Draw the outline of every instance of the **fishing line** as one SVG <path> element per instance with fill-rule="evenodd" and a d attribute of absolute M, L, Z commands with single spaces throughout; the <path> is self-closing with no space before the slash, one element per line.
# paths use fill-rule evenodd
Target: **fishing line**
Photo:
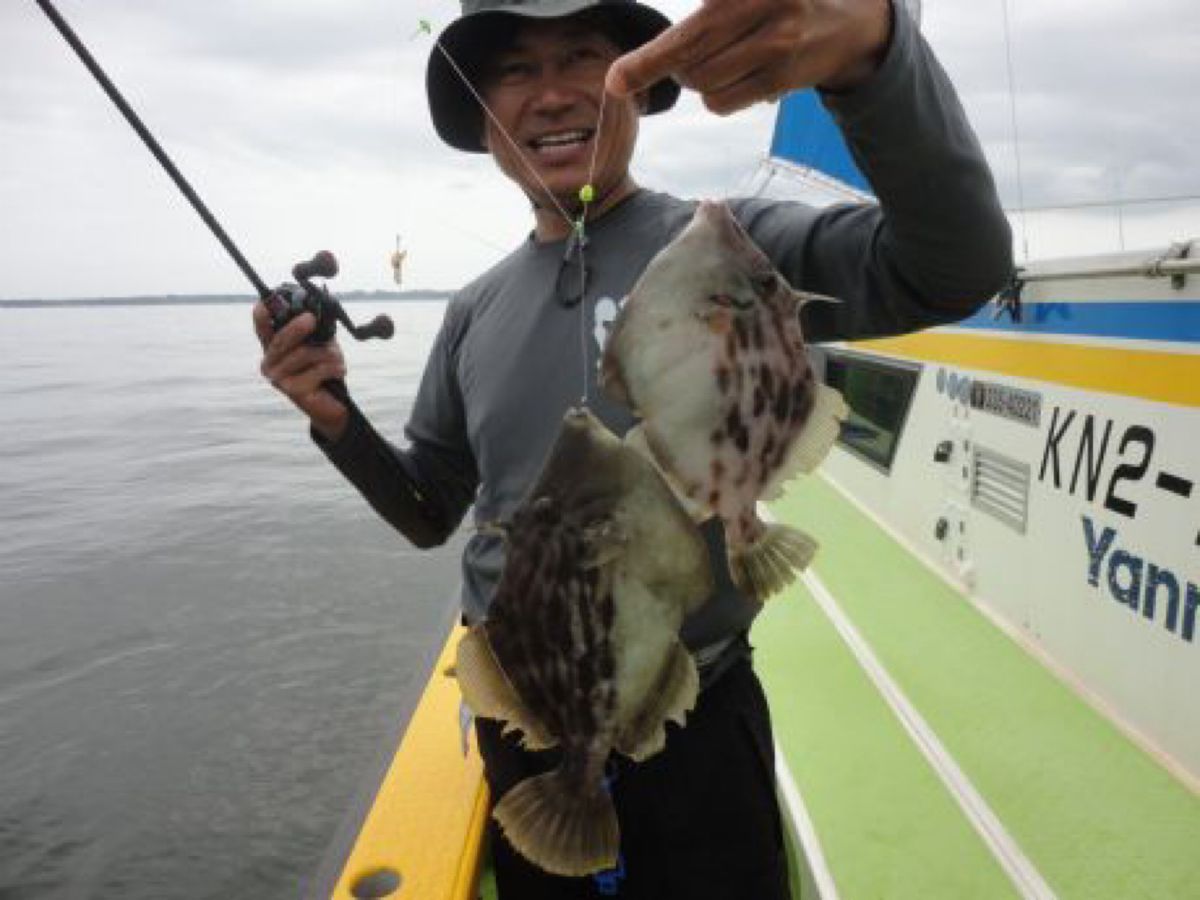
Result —
<path fill-rule="evenodd" d="M 580 336 L 582 371 L 582 393 L 580 407 L 587 409 L 591 367 L 588 356 L 589 343 L 587 331 L 586 302 L 587 274 L 585 251 L 586 241 L 584 231 L 589 204 L 595 199 L 594 178 L 597 163 L 601 130 L 603 125 L 607 95 L 607 91 L 602 88 L 600 105 L 593 140 L 593 148 L 588 177 L 585 185 L 580 191 L 582 206 L 577 226 L 580 258 Z"/>
<path fill-rule="evenodd" d="M 573 221 L 542 179 L 533 166 L 525 157 L 519 145 L 499 121 L 459 66 L 440 41 L 435 41 L 435 45 L 442 54 L 486 114 L 512 148 L 516 151 L 518 158 L 538 183 L 567 223 L 574 226 Z"/>
<path fill-rule="evenodd" d="M 587 181 L 579 190 L 580 212 L 576 219 L 571 217 L 525 155 L 524 151 L 496 116 L 460 66 L 440 40 L 434 39 L 434 44 L 493 125 L 515 152 L 521 163 L 549 198 L 570 229 L 563 264 L 574 254 L 578 255 L 579 271 L 580 344 L 582 371 L 582 394 L 579 402 L 581 407 L 587 408 L 591 377 L 588 351 L 589 347 L 586 309 L 587 269 L 586 248 L 587 244 L 586 221 L 589 208 L 596 197 L 594 181 L 608 92 L 602 88 L 596 127 L 593 133 L 593 145 Z M 432 35 L 432 25 L 428 20 L 422 19 L 413 35 L 413 40 L 422 33 Z"/>

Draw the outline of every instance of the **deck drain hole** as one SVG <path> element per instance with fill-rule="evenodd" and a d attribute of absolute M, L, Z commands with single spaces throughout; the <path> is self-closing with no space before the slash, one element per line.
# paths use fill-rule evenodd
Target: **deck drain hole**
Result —
<path fill-rule="evenodd" d="M 350 888 L 352 896 L 361 900 L 379 900 L 392 896 L 400 886 L 402 881 L 399 875 L 395 870 L 388 868 L 382 868 L 359 877 Z"/>

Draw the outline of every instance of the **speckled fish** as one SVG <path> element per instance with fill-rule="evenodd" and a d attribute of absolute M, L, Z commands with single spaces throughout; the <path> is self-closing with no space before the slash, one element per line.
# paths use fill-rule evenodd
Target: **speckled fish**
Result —
<path fill-rule="evenodd" d="M 788 478 L 814 469 L 827 454 L 848 411 L 840 393 L 818 382 L 807 360 L 798 312 L 807 301 L 832 299 L 792 289 L 722 203 L 701 202 L 690 225 L 653 259 L 627 298 L 604 350 L 602 381 L 607 393 L 631 407 L 643 422 L 628 438 L 654 459 L 697 518 L 718 515 L 724 524 L 731 575 L 740 590 L 761 601 L 789 584 L 812 557 L 817 545 L 811 537 L 789 526 L 763 523 L 755 512 L 758 499 L 774 499 Z"/>
<path fill-rule="evenodd" d="M 459 644 L 455 669 L 466 702 L 478 715 L 507 722 L 506 731 L 517 729 L 527 749 L 561 748 L 561 765 L 554 771 L 522 781 L 498 800 L 494 814 L 514 848 L 547 872 L 580 876 L 615 866 L 620 837 L 615 809 L 604 783 L 605 764 L 613 750 L 639 761 L 663 749 L 668 719 L 682 725 L 698 694 L 698 670 L 678 636 L 684 617 L 704 603 L 714 589 L 705 541 L 653 464 L 621 442 L 586 411 L 569 411 L 534 488 L 507 524 L 507 561 L 486 619 L 469 630 Z"/>

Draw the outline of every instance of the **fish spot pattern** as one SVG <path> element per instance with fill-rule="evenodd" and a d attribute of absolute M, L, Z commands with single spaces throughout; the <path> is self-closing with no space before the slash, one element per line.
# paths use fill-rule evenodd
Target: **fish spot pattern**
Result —
<path fill-rule="evenodd" d="M 581 743 L 580 749 L 608 737 L 600 733 L 609 728 L 617 701 L 614 651 L 612 643 L 615 608 L 610 575 L 604 566 L 588 565 L 589 544 L 582 528 L 564 518 L 556 502 L 532 504 L 517 511 L 511 524 L 506 566 L 485 626 L 494 654 L 533 718 L 554 736 Z"/>
<path fill-rule="evenodd" d="M 803 335 L 790 297 L 781 290 L 735 315 L 731 331 L 721 340 L 713 340 L 712 372 L 719 398 L 720 422 L 710 435 L 713 455 L 700 496 L 706 496 L 713 511 L 725 521 L 735 541 L 751 543 L 763 528 L 753 512 L 759 495 L 772 476 L 783 466 L 815 403 L 816 384 L 803 350 Z"/>

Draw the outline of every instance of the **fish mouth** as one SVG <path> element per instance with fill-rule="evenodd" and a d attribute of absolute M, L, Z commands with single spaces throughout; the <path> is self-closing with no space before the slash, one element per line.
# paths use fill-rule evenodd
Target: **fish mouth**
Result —
<path fill-rule="evenodd" d="M 698 230 L 714 234 L 718 245 L 726 252 L 732 254 L 740 266 L 749 272 L 758 273 L 773 271 L 773 267 L 765 253 L 757 246 L 734 215 L 728 204 L 718 201 L 702 200 L 697 207 L 692 224 Z"/>

